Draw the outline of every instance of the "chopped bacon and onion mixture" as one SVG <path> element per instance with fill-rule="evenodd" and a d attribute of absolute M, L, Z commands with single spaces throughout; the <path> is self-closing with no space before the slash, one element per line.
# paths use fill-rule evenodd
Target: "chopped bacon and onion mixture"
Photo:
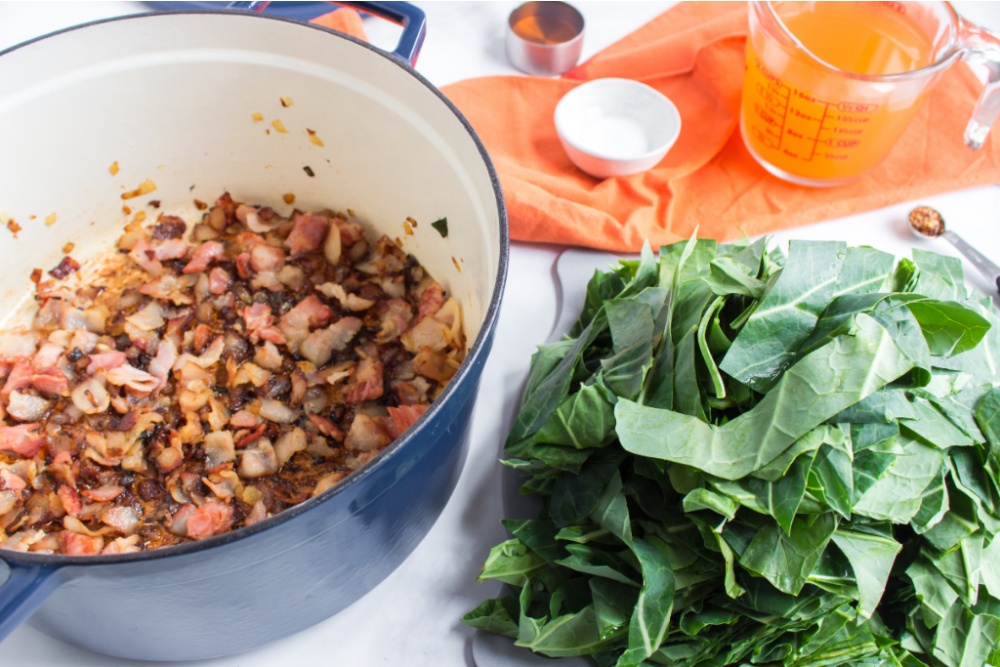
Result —
<path fill-rule="evenodd" d="M 459 307 L 415 260 L 385 236 L 371 243 L 359 224 L 331 211 L 297 212 L 285 219 L 269 208 L 234 202 L 227 192 L 190 231 L 182 218 L 163 214 L 148 229 L 128 229 L 119 242 L 119 253 L 89 282 L 54 272 L 57 280 L 37 281 L 38 310 L 31 328 L 0 332 L 0 548 L 71 555 L 127 553 L 197 540 L 255 523 L 324 491 L 377 454 L 420 417 L 455 372 L 465 354 Z"/>

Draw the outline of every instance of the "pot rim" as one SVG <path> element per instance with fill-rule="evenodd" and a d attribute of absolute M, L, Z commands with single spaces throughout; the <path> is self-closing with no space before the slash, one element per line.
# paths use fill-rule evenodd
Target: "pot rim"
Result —
<path fill-rule="evenodd" d="M 499 226 L 498 264 L 492 292 L 478 336 L 469 348 L 468 354 L 440 396 L 430 404 L 430 408 L 404 434 L 343 480 L 324 492 L 255 524 L 229 531 L 203 540 L 127 554 L 76 556 L 23 552 L 0 549 L 0 561 L 14 567 L 19 564 L 57 567 L 98 566 L 179 557 L 240 541 L 284 523 L 313 508 L 335 498 L 349 488 L 362 482 L 391 461 L 399 451 L 416 441 L 429 421 L 441 411 L 441 406 L 463 388 L 471 367 L 479 362 L 496 327 L 508 270 L 510 241 L 506 208 L 499 177 L 483 143 L 469 122 L 453 103 L 432 83 L 401 58 L 353 36 L 321 26 L 282 16 L 241 10 L 182 10 L 132 14 L 86 22 L 48 33 L 0 50 L 0 57 L 35 43 L 61 34 L 105 24 L 136 20 L 155 20 L 167 16 L 194 16 L 205 15 L 241 17 L 295 24 L 305 29 L 317 30 L 353 43 L 394 64 L 422 84 L 446 106 L 461 124 L 476 147 L 487 171 L 496 201 Z"/>

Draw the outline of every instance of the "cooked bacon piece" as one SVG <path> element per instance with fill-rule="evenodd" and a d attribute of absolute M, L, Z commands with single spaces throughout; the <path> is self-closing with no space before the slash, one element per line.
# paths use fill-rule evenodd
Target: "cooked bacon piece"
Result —
<path fill-rule="evenodd" d="M 178 259 L 182 259 L 186 257 L 190 250 L 190 246 L 184 241 L 180 239 L 169 239 L 151 244 L 151 249 L 156 259 L 162 261 Z"/>
<path fill-rule="evenodd" d="M 383 395 L 384 390 L 383 381 L 383 365 L 381 361 L 372 355 L 360 360 L 350 381 L 345 399 L 349 403 L 355 404 L 379 398 Z"/>
<path fill-rule="evenodd" d="M 264 500 L 258 500 L 254 505 L 250 513 L 246 517 L 244 521 L 244 525 L 249 526 L 268 518 L 269 514 L 263 501 Z"/>
<path fill-rule="evenodd" d="M 165 337 L 160 343 L 155 357 L 149 362 L 148 369 L 149 374 L 155 378 L 157 382 L 156 386 L 152 391 L 157 391 L 163 388 L 166 384 L 168 380 L 170 371 L 179 357 L 176 346 L 171 337 Z"/>
<path fill-rule="evenodd" d="M 398 438 L 402 433 L 415 423 L 424 412 L 428 409 L 429 405 L 405 405 L 403 406 L 390 406 L 387 408 L 391 421 L 393 427 L 390 432 L 394 438 Z"/>
<path fill-rule="evenodd" d="M 441 351 L 448 347 L 450 340 L 450 327 L 431 316 L 426 316 L 418 321 L 415 325 L 401 335 L 401 341 L 407 350 L 414 353 L 425 348 L 435 351 Z"/>
<path fill-rule="evenodd" d="M 95 555 L 100 554 L 104 546 L 104 539 L 100 536 L 91 536 L 64 530 L 59 534 L 62 545 L 62 551 L 65 555 L 74 556 L 78 556 Z"/>
<path fill-rule="evenodd" d="M 252 428 L 257 427 L 260 423 L 259 418 L 251 412 L 244 409 L 233 414 L 229 423 L 235 428 Z"/>
<path fill-rule="evenodd" d="M 281 436 L 274 444 L 274 450 L 279 466 L 283 465 L 293 457 L 297 452 L 306 450 L 308 442 L 307 435 L 303 429 L 296 427 Z"/>
<path fill-rule="evenodd" d="M 376 340 L 382 343 L 392 341 L 401 335 L 408 327 L 413 315 L 411 306 L 405 299 L 395 298 L 381 304 L 379 318 L 381 328 Z"/>
<path fill-rule="evenodd" d="M 14 492 L 19 492 L 23 490 L 27 487 L 27 483 L 25 479 L 8 468 L 0 468 L 0 487 Z"/>
<path fill-rule="evenodd" d="M 154 280 L 143 284 L 137 289 L 141 293 L 164 301 L 168 300 L 177 305 L 193 304 L 194 298 L 186 292 L 194 283 L 194 278 L 186 276 L 177 276 L 167 273 Z"/>
<path fill-rule="evenodd" d="M 290 250 L 293 257 L 302 255 L 320 248 L 324 241 L 329 227 L 329 220 L 326 216 L 308 213 L 298 213 L 294 219 L 294 225 L 285 243 Z"/>
<path fill-rule="evenodd" d="M 18 360 L 11 369 L 8 375 L 5 383 L 0 393 L 0 397 L 9 397 L 12 392 L 29 388 L 32 384 L 32 377 L 34 374 L 32 370 L 31 365 L 27 360 Z"/>
<path fill-rule="evenodd" d="M 343 351 L 360 330 L 363 324 L 361 320 L 355 317 L 345 317 L 326 328 L 313 331 L 301 343 L 299 351 L 301 355 L 318 367 L 326 364 L 330 359 L 334 351 Z"/>
<path fill-rule="evenodd" d="M 428 349 L 422 349 L 414 358 L 412 363 L 413 369 L 417 374 L 434 381 L 442 383 L 449 381 L 457 371 L 457 364 L 445 354 Z"/>
<path fill-rule="evenodd" d="M 260 330 L 271 327 L 274 322 L 270 305 L 265 303 L 256 303 L 246 307 L 239 312 L 244 321 L 246 326 L 246 332 L 252 342 L 257 343 L 260 339 Z"/>
<path fill-rule="evenodd" d="M 137 511 L 133 507 L 127 506 L 113 506 L 103 509 L 100 513 L 100 520 L 108 526 L 115 529 L 120 533 L 127 536 L 135 532 L 139 522 L 140 517 Z"/>
<path fill-rule="evenodd" d="M 262 436 L 267 429 L 267 424 L 260 424 L 251 431 L 243 434 L 235 440 L 235 447 L 239 449 L 244 448 L 255 442 L 262 437 Z"/>
<path fill-rule="evenodd" d="M 58 368 L 53 367 L 44 370 L 31 376 L 31 385 L 41 393 L 56 397 L 63 396 L 69 396 L 69 380 L 63 371 Z"/>
<path fill-rule="evenodd" d="M 179 239 L 182 238 L 187 228 L 185 221 L 179 217 L 165 214 L 153 228 L 151 234 L 153 240 Z"/>
<path fill-rule="evenodd" d="M 110 384 L 126 387 L 138 394 L 148 394 L 156 390 L 159 385 L 159 380 L 155 377 L 146 372 L 136 368 L 128 364 L 124 364 L 109 371 L 107 375 L 107 379 Z"/>
<path fill-rule="evenodd" d="M 235 260 L 238 276 L 244 280 L 250 277 L 250 266 L 251 254 L 248 252 L 244 252 L 237 255 Z"/>
<path fill-rule="evenodd" d="M 14 391 L 10 395 L 6 410 L 8 414 L 21 422 L 36 422 L 42 419 L 52 406 L 51 402 L 36 396 L 30 394 Z"/>
<path fill-rule="evenodd" d="M 362 452 L 376 451 L 385 447 L 392 441 L 393 437 L 387 427 L 386 420 L 378 419 L 360 413 L 355 416 L 345 440 L 345 447 L 353 451 Z"/>
<path fill-rule="evenodd" d="M 290 424 L 298 419 L 299 413 L 288 406 L 284 402 L 272 399 L 263 399 L 261 403 L 259 414 L 260 417 L 271 422 L 282 424 Z"/>
<path fill-rule="evenodd" d="M 57 496 L 61 503 L 66 514 L 74 517 L 78 517 L 83 507 L 81 499 L 77 491 L 72 487 L 65 485 L 60 485 L 56 491 Z"/>
<path fill-rule="evenodd" d="M 141 268 L 151 275 L 156 276 L 160 276 L 163 272 L 163 268 L 161 262 L 156 258 L 156 254 L 153 248 L 145 239 L 140 239 L 127 255 Z"/>
<path fill-rule="evenodd" d="M 185 274 L 199 273 L 207 269 L 211 263 L 224 257 L 225 249 L 222 243 L 213 240 L 204 242 L 193 252 L 191 259 L 188 264 L 184 267 L 183 272 Z"/>
<path fill-rule="evenodd" d="M 203 448 L 206 459 L 206 463 L 210 469 L 235 460 L 236 456 L 233 435 L 230 431 L 221 431 L 207 434 L 204 439 Z"/>
<path fill-rule="evenodd" d="M 265 438 L 261 438 L 252 446 L 241 451 L 238 472 L 241 477 L 251 479 L 265 477 L 275 474 L 279 467 L 277 456 L 271 443 Z"/>
<path fill-rule="evenodd" d="M 266 207 L 254 207 L 243 204 L 239 204 L 236 208 L 234 215 L 239 221 L 244 223 L 249 231 L 258 233 L 270 231 L 281 224 L 284 220 L 276 215 L 272 208 Z"/>
<path fill-rule="evenodd" d="M 141 549 L 138 544 L 139 539 L 139 535 L 134 534 L 128 537 L 119 537 L 107 544 L 101 552 L 101 555 L 113 555 L 139 552 Z"/>
<path fill-rule="evenodd" d="M 81 329 L 77 329 L 74 333 L 69 344 L 67 349 L 72 351 L 76 350 L 85 355 L 91 353 L 96 346 L 99 340 L 99 336 L 95 333 Z"/>
<path fill-rule="evenodd" d="M 341 285 L 330 282 L 317 286 L 316 289 L 329 298 L 336 299 L 340 304 L 341 308 L 355 312 L 366 311 L 376 304 L 375 300 L 363 298 L 356 294 L 348 293 Z"/>
<path fill-rule="evenodd" d="M 50 275 L 59 280 L 66 278 L 70 274 L 80 269 L 80 264 L 70 256 L 65 256 L 58 265 L 49 271 Z"/>
<path fill-rule="evenodd" d="M 297 369 L 290 375 L 291 387 L 291 391 L 288 399 L 291 405 L 296 406 L 300 405 L 304 399 L 309 386 L 308 380 L 303 372 Z"/>
<path fill-rule="evenodd" d="M 254 363 L 263 368 L 273 371 L 277 371 L 281 369 L 283 364 L 284 358 L 273 341 L 265 340 L 264 344 L 259 347 L 256 352 L 254 358 Z"/>
<path fill-rule="evenodd" d="M 200 354 L 203 353 L 211 341 L 215 340 L 215 333 L 212 327 L 204 324 L 198 324 L 195 328 L 193 342 L 194 351 Z"/>
<path fill-rule="evenodd" d="M 35 354 L 38 343 L 38 335 L 33 332 L 24 332 L 11 331 L 7 332 L 0 332 L 0 360 L 6 360 L 15 359 L 21 357 L 30 357 Z"/>
<path fill-rule="evenodd" d="M 417 377 L 412 380 L 407 382 L 400 382 L 395 385 L 396 394 L 400 405 L 416 405 L 428 402 L 428 392 L 429 384 L 425 378 Z"/>
<path fill-rule="evenodd" d="M 127 355 L 123 352 L 115 350 L 113 351 L 99 353 L 89 355 L 89 363 L 86 370 L 88 374 L 94 374 L 101 370 L 108 371 L 119 367 L 125 364 L 128 359 Z"/>
<path fill-rule="evenodd" d="M 307 416 L 322 434 L 341 442 L 344 438 L 344 432 L 332 421 L 326 418 L 316 414 L 311 414 Z"/>
<path fill-rule="evenodd" d="M 282 317 L 282 321 L 287 321 L 296 325 L 303 322 L 311 329 L 328 325 L 331 321 L 334 315 L 333 311 L 326 305 L 321 302 L 315 295 L 309 295 L 301 301 Z"/>
<path fill-rule="evenodd" d="M 282 268 L 285 262 L 285 253 L 283 249 L 265 243 L 261 243 L 254 246 L 250 253 L 250 267 L 256 272 L 267 271 L 275 272 Z"/>
<path fill-rule="evenodd" d="M 308 336 L 311 329 L 328 326 L 334 316 L 333 311 L 319 300 L 315 295 L 309 295 L 286 313 L 282 317 L 278 326 L 286 340 L 286 344 L 295 351 Z"/>
<path fill-rule="evenodd" d="M 418 318 L 422 318 L 429 315 L 433 315 L 439 311 L 445 302 L 444 292 L 442 286 L 436 282 L 431 282 L 425 288 L 421 294 Z"/>
<path fill-rule="evenodd" d="M 157 330 L 164 326 L 165 322 L 162 309 L 158 301 L 152 299 L 147 305 L 133 314 L 126 317 L 125 321 L 143 332 L 152 332 Z"/>
<path fill-rule="evenodd" d="M 83 497 L 96 502 L 110 502 L 122 494 L 125 489 L 119 485 L 107 485 L 96 489 L 86 489 L 79 492 Z"/>
<path fill-rule="evenodd" d="M 64 346 L 51 342 L 47 342 L 41 346 L 31 361 L 32 368 L 37 371 L 57 366 L 61 357 L 66 351 Z"/>
<path fill-rule="evenodd" d="M 213 267 L 209 274 L 209 290 L 211 294 L 218 295 L 226 293 L 233 281 L 229 273 L 220 267 Z"/>

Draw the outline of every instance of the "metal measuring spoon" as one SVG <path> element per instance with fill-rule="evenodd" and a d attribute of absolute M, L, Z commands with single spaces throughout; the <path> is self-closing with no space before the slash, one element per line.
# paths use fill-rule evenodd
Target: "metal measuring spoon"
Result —
<path fill-rule="evenodd" d="M 921 237 L 934 238 L 938 237 L 943 238 L 949 242 L 979 270 L 983 275 L 989 279 L 1000 293 L 1000 267 L 983 255 L 954 232 L 946 230 L 944 219 L 938 211 L 926 206 L 920 206 L 913 209 L 909 215 L 909 223 L 914 234 Z"/>

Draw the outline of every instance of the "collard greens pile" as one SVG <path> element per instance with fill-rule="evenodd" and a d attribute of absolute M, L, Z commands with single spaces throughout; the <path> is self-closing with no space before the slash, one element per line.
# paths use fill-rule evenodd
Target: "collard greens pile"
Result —
<path fill-rule="evenodd" d="M 481 578 L 503 581 L 511 594 L 484 602 L 464 618 L 470 625 L 515 638 L 518 645 L 549 656 L 592 655 L 598 665 L 744 665 L 791 666 L 881 665 L 969 667 L 1000 664 L 1000 371 L 1000 328 L 990 299 L 969 295 L 958 260 L 914 249 L 912 262 L 874 249 L 833 242 L 791 242 L 786 256 L 763 241 L 726 246 L 692 238 L 593 276 L 581 316 L 565 340 L 541 346 L 534 356 L 522 403 L 505 446 L 505 462 L 524 478 L 523 491 L 543 498 L 536 519 L 504 521 L 512 538 L 491 550 Z"/>

